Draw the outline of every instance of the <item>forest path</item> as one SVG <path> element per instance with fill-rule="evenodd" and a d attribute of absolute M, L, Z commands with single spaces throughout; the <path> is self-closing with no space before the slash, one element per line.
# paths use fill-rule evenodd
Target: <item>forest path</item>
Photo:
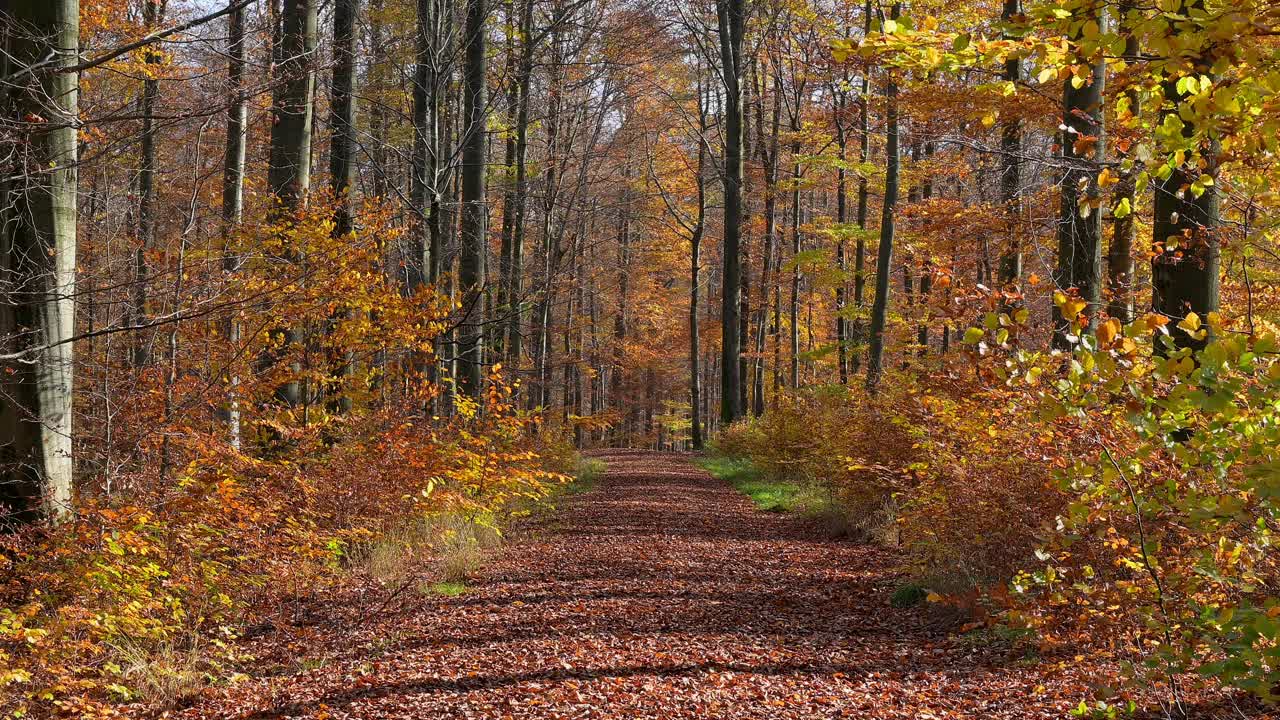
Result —
<path fill-rule="evenodd" d="M 286 674 L 239 683 L 189 711 L 187 717 L 309 718 L 1061 718 L 1065 704 L 1078 701 L 1085 689 L 1047 681 L 1037 668 L 1006 660 L 933 626 L 925 609 L 891 609 L 888 599 L 897 582 L 891 550 L 825 539 L 800 518 L 757 510 L 748 499 L 691 464 L 688 456 L 620 450 L 599 453 L 608 470 L 592 491 L 569 499 L 563 508 L 504 549 L 466 594 L 454 598 L 417 595 L 360 623 L 327 623 L 327 655 L 305 661 Z"/>

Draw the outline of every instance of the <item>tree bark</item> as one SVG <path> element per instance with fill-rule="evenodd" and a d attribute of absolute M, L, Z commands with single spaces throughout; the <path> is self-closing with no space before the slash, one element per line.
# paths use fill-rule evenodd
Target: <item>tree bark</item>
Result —
<path fill-rule="evenodd" d="M 742 418 L 740 361 L 741 351 L 740 323 L 741 241 L 743 157 L 743 132 L 742 93 L 740 83 L 744 26 L 745 22 L 743 0 L 716 0 L 720 51 L 725 91 L 725 115 L 726 131 L 724 157 L 724 219 L 722 307 L 721 418 L 726 426 Z"/>
<path fill-rule="evenodd" d="M 1000 187 L 1008 236 L 999 263 L 998 279 L 1002 289 L 1016 284 L 1022 276 L 1023 257 L 1018 226 L 1021 213 L 1021 202 L 1020 198 L 1021 182 L 1022 124 L 1020 118 L 1012 117 L 1003 121 L 1001 128 L 1001 174 Z M 1010 58 L 1005 61 L 1004 80 L 1016 84 L 1023 82 L 1023 61 L 1019 58 Z M 1010 23 L 1022 14 L 1021 0 L 1004 0 L 1001 22 Z"/>
<path fill-rule="evenodd" d="M 861 367 L 861 346 L 866 337 L 861 312 L 865 306 L 866 264 L 866 235 L 869 200 L 869 182 L 864 171 L 860 171 L 857 199 L 856 220 L 859 230 L 855 245 L 853 303 L 858 313 L 851 327 L 851 343 L 854 349 L 851 360 L 851 370 L 856 373 Z M 869 104 L 870 100 L 870 67 L 863 67 L 859 107 L 859 163 L 865 168 L 870 156 Z M 872 13 L 872 2 L 868 0 L 864 6 L 864 38 L 871 32 Z"/>
<path fill-rule="evenodd" d="M 11 23 L 1 30 L 6 51 L 0 59 L 0 75 L 5 77 L 53 57 L 53 63 L 44 71 L 25 75 L 20 83 L 10 87 L 5 109 L 24 132 L 29 154 L 4 172 L 0 229 L 0 267 L 11 279 L 0 307 L 0 345 L 5 353 L 26 352 L 26 357 L 0 368 L 0 434 L 6 441 L 0 455 L 0 526 L 64 517 L 71 512 L 73 468 L 72 451 L 73 348 L 76 251 L 78 76 L 61 70 L 76 65 L 79 52 L 79 0 L 13 0 L 8 9 L 21 23 Z"/>
<path fill-rule="evenodd" d="M 330 182 L 335 201 L 333 237 L 344 238 L 354 232 L 353 195 L 357 178 L 356 151 L 355 20 L 358 13 L 359 0 L 335 0 L 333 22 L 333 42 L 334 64 L 333 68 L 330 125 L 331 137 L 330 160 Z M 330 410 L 341 413 L 349 412 L 353 403 L 346 387 L 354 373 L 354 358 L 350 352 L 338 350 L 331 360 Z M 349 315 L 347 310 L 339 310 L 339 319 Z"/>
<path fill-rule="evenodd" d="M 877 255 L 877 269 L 875 298 L 870 319 L 868 360 L 866 382 L 867 390 L 873 394 L 877 391 L 882 372 L 884 352 L 884 334 L 887 316 L 891 282 L 892 257 L 895 235 L 896 206 L 898 201 L 900 176 L 899 119 L 897 100 L 898 88 L 896 83 L 891 77 L 886 84 L 886 168 L 880 239 Z M 893 19 L 899 18 L 901 5 L 895 2 L 891 11 Z"/>
<path fill-rule="evenodd" d="M 231 234 L 242 220 L 247 130 L 247 109 L 244 91 L 245 16 L 243 7 L 239 7 L 239 0 L 228 0 L 235 8 L 228 17 L 228 101 L 224 155 L 222 199 L 223 269 L 228 278 L 239 272 L 241 264 L 239 251 L 233 246 Z M 231 446 L 237 450 L 241 447 L 241 415 L 239 391 L 240 377 L 234 370 L 228 377 L 228 396 L 223 416 Z M 234 313 L 229 313 L 223 326 L 230 354 L 235 354 L 241 339 L 241 328 Z"/>
<path fill-rule="evenodd" d="M 847 219 L 846 140 L 846 130 L 842 113 L 846 106 L 846 96 L 842 90 L 836 90 L 833 112 L 838 156 L 836 199 L 836 219 L 837 229 L 836 262 L 840 277 L 835 287 L 835 305 L 838 373 L 840 384 L 847 385 L 849 372 L 848 359 L 848 322 L 845 316 L 846 294 L 846 235 L 844 229 Z"/>
<path fill-rule="evenodd" d="M 274 48 L 275 64 L 281 78 L 273 94 L 268 182 L 276 204 L 272 211 L 277 223 L 289 224 L 305 201 L 310 182 L 310 176 L 317 10 L 317 0 L 285 0 L 283 8 L 280 37 Z M 287 380 L 276 391 L 276 399 L 291 408 L 302 404 L 302 384 L 296 377 L 301 368 L 294 367 L 295 378 Z M 277 331 L 286 350 L 301 341 L 302 331 L 298 328 L 286 328 Z M 285 247 L 282 252 L 284 262 L 295 265 L 299 260 L 296 249 Z"/>
<path fill-rule="evenodd" d="M 1098 168 L 1104 156 L 1103 90 L 1106 61 L 1099 56 L 1090 66 L 1091 70 L 1087 78 L 1070 77 L 1064 81 L 1063 112 L 1062 154 L 1065 168 L 1061 185 L 1058 231 L 1058 256 L 1054 279 L 1056 287 L 1065 293 L 1074 289 L 1087 304 L 1088 327 L 1094 324 L 1101 299 L 1102 216 L 1098 182 Z M 1067 349 L 1072 346 L 1068 327 L 1073 318 L 1064 317 L 1059 306 L 1054 307 L 1053 347 Z M 1101 4 L 1093 4 L 1085 12 L 1089 22 L 1103 23 Z"/>
<path fill-rule="evenodd" d="M 486 83 L 486 0 L 467 0 L 465 29 L 464 120 L 462 155 L 462 199 L 463 211 L 460 235 L 459 278 L 463 312 L 459 327 L 459 388 L 463 394 L 477 400 L 483 396 L 483 295 L 485 291 L 485 258 L 487 210 L 485 191 L 487 120 Z"/>
<path fill-rule="evenodd" d="M 700 305 L 699 299 L 700 285 L 700 251 L 705 225 L 706 200 L 705 195 L 705 179 L 707 112 L 704 88 L 699 80 L 698 91 L 698 151 L 696 169 L 696 191 L 697 205 L 695 223 L 690 236 L 691 257 L 690 270 L 689 334 L 691 442 L 694 450 L 703 450 L 704 442 L 700 408 L 701 396 L 700 369 L 700 329 L 699 325 Z"/>
<path fill-rule="evenodd" d="M 156 224 L 156 200 L 155 177 L 157 161 L 155 115 L 159 94 L 159 80 L 155 75 L 161 62 L 160 50 L 152 45 L 143 49 L 148 75 L 144 78 L 141 102 L 142 127 L 140 138 L 140 164 L 137 179 L 137 210 L 134 253 L 135 267 L 131 313 L 131 324 L 137 327 L 132 338 L 131 362 L 134 368 L 142 368 L 151 362 L 150 333 L 141 328 L 147 324 L 150 283 L 150 271 L 148 253 L 155 248 Z M 143 10 L 145 25 L 149 31 L 154 31 L 163 19 L 165 3 L 161 0 L 146 0 Z"/>
<path fill-rule="evenodd" d="M 1218 309 L 1220 301 L 1220 241 L 1217 230 L 1220 219 L 1220 202 L 1215 183 L 1204 188 L 1198 197 L 1190 187 L 1201 173 L 1216 177 L 1219 149 L 1216 142 L 1206 140 L 1200 149 L 1205 166 L 1201 169 L 1180 165 L 1155 188 L 1153 213 L 1152 306 L 1154 311 L 1175 320 L 1168 327 L 1175 347 L 1201 349 L 1211 340 L 1209 332 L 1197 340 L 1176 323 L 1193 312 L 1203 320 Z M 1190 99 L 1177 89 L 1177 76 L 1163 82 L 1163 92 L 1167 101 L 1173 104 L 1161 117 L 1178 112 L 1178 106 Z M 1212 76 L 1214 58 L 1210 52 L 1203 49 L 1186 75 L 1194 77 Z M 1184 137 L 1193 138 L 1197 130 L 1192 122 L 1185 122 L 1182 131 Z M 1203 9 L 1203 1 L 1190 3 L 1189 9 Z"/>
<path fill-rule="evenodd" d="M 1126 324 L 1134 319 L 1134 268 L 1133 249 L 1136 243 L 1136 179 L 1139 168 L 1131 166 L 1120 171 L 1120 177 L 1112 198 L 1112 238 L 1108 253 L 1108 276 L 1107 281 L 1108 299 L 1107 314 Z M 1119 4 L 1117 11 L 1121 25 L 1121 34 L 1125 41 L 1123 56 L 1127 63 L 1137 62 L 1140 49 L 1137 36 L 1127 15 L 1134 10 L 1133 2 Z M 1136 117 L 1140 111 L 1140 95 L 1136 86 L 1132 85 L 1124 90 L 1123 98 L 1129 113 Z"/>

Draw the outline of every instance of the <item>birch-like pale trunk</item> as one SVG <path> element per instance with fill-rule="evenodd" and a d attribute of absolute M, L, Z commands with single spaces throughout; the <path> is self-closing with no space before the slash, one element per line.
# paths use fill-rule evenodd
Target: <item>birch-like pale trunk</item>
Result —
<path fill-rule="evenodd" d="M 235 8 L 228 17 L 228 102 L 223 174 L 222 217 L 223 225 L 223 270 L 229 279 L 240 270 L 240 255 L 232 243 L 232 231 L 242 221 L 243 209 L 246 140 L 247 136 L 247 108 L 244 95 L 244 69 L 245 9 L 238 6 L 238 0 L 229 0 Z M 228 395 L 223 414 L 230 444 L 239 450 L 242 442 L 240 399 L 239 395 L 240 377 L 233 369 L 228 376 Z M 241 338 L 241 327 L 234 314 L 228 314 L 223 327 L 231 355 L 235 353 Z"/>
<path fill-rule="evenodd" d="M 0 76 L 10 77 L 52 57 L 54 62 L 31 73 L 24 73 L 5 101 L 5 109 L 26 134 L 25 152 L 16 156 L 14 167 L 6 168 L 0 229 L 0 268 L 10 281 L 3 286 L 4 300 L 0 305 L 0 349 L 7 354 L 26 351 L 24 357 L 0 369 L 0 435 L 5 441 L 0 451 L 0 526 L 65 517 L 71 510 L 73 471 L 72 447 L 73 349 L 76 246 L 78 74 L 63 70 L 77 64 L 79 51 L 79 0 L 13 0 L 8 8 L 14 20 L 3 29 L 4 58 L 0 62 Z"/>

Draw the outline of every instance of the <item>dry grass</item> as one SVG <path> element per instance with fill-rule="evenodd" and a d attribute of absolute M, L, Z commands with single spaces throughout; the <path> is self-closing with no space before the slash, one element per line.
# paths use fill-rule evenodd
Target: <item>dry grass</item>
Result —
<path fill-rule="evenodd" d="M 159 646 L 122 641 L 111 644 L 120 675 L 128 686 L 111 686 L 112 690 L 120 695 L 122 699 L 142 699 L 160 708 L 172 708 L 182 705 L 198 696 L 207 683 L 208 675 L 202 666 L 203 654 L 197 646 L 181 647 L 172 643 L 165 643 Z"/>
<path fill-rule="evenodd" d="M 400 524 L 389 529 L 376 541 L 363 546 L 354 555 L 356 563 L 361 566 L 373 577 L 387 583 L 398 583 L 421 573 L 425 565 L 434 566 L 434 574 L 447 583 L 462 583 L 471 578 L 482 568 L 490 551 L 501 544 L 501 534 L 489 518 L 480 515 L 456 513 L 439 513 Z"/>

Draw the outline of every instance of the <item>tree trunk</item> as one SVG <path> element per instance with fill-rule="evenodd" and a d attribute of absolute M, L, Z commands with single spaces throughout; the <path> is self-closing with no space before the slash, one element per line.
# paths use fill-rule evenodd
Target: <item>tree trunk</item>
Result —
<path fill-rule="evenodd" d="M 157 161 L 155 115 L 159 94 L 159 81 L 153 69 L 144 80 L 141 101 L 142 126 L 140 140 L 140 164 L 137 179 L 137 219 L 135 231 L 135 272 L 130 323 L 138 328 L 134 331 L 131 361 L 134 368 L 142 368 L 151 362 L 150 334 L 145 329 L 149 319 L 148 311 L 150 276 L 148 253 L 155 249 L 156 223 L 156 199 L 155 176 Z M 164 7 L 163 0 L 146 0 L 143 11 L 145 27 L 153 32 L 163 19 Z M 158 67 L 161 62 L 161 55 L 157 47 L 149 46 L 143 49 L 146 65 Z"/>
<path fill-rule="evenodd" d="M 1091 70 L 1087 78 L 1071 77 L 1064 81 L 1063 108 L 1062 158 L 1066 167 L 1061 185 L 1058 231 L 1058 256 L 1054 279 L 1056 287 L 1064 293 L 1074 289 L 1087 304 L 1088 326 L 1093 325 L 1101 298 L 1102 216 L 1098 182 L 1098 168 L 1104 156 L 1103 90 L 1106 61 L 1100 57 L 1090 65 Z M 1074 318 L 1064 317 L 1059 306 L 1054 307 L 1053 347 L 1068 349 L 1074 344 L 1069 337 L 1069 324 Z M 1103 19 L 1101 5 L 1095 4 L 1085 11 L 1089 21 L 1101 23 Z M 1076 39 L 1080 39 L 1082 31 L 1077 31 Z"/>
<path fill-rule="evenodd" d="M 773 276 L 777 226 L 777 177 L 779 140 L 781 120 L 781 94 L 776 81 L 773 95 L 770 131 L 767 145 L 763 133 L 763 91 L 757 94 L 757 129 L 759 153 L 763 170 L 765 188 L 764 209 L 764 228 L 761 288 L 755 347 L 754 400 L 752 412 L 755 417 L 763 416 L 765 409 L 764 381 L 766 328 L 768 324 L 770 299 L 770 289 L 774 282 Z M 762 78 L 760 85 L 763 90 L 764 84 Z"/>
<path fill-rule="evenodd" d="M 507 344 L 508 361 L 516 368 L 521 361 L 523 340 L 524 314 L 523 308 L 524 256 L 524 243 L 527 207 L 527 155 L 529 124 L 530 85 L 533 71 L 534 49 L 531 40 L 533 32 L 533 0 L 525 0 L 522 16 L 522 52 L 519 70 L 517 111 L 515 121 L 515 172 L 514 195 L 515 204 L 513 221 L 508 292 L 513 311 L 508 319 Z"/>
<path fill-rule="evenodd" d="M 866 264 L 866 234 L 869 199 L 869 183 L 865 172 L 860 172 L 857 200 L 856 221 L 860 231 L 855 242 L 853 302 L 858 314 L 852 324 L 850 341 L 854 350 L 851 361 L 852 372 L 856 372 L 860 369 L 862 353 L 861 346 L 865 338 L 861 311 L 865 306 Z M 864 67 L 862 75 L 859 108 L 859 164 L 865 167 L 869 160 L 870 154 L 869 104 L 870 98 L 870 67 Z M 868 0 L 864 6 L 864 37 L 870 35 L 872 18 L 872 2 Z"/>
<path fill-rule="evenodd" d="M 283 9 L 279 42 L 274 45 L 275 63 L 280 79 L 272 97 L 273 122 L 271 129 L 268 182 L 276 204 L 272 212 L 278 223 L 292 223 L 296 213 L 305 201 L 310 182 L 310 175 L 317 10 L 317 0 L 286 0 Z M 295 378 L 284 382 L 276 391 L 276 399 L 291 408 L 302 404 L 302 384 L 296 377 L 301 369 L 295 366 L 293 372 Z M 302 333 L 299 328 L 277 330 L 285 350 L 301 341 Z M 282 260 L 292 265 L 300 260 L 293 248 L 283 248 Z"/>
<path fill-rule="evenodd" d="M 1113 194 L 1111 215 L 1113 234 L 1108 254 L 1108 315 L 1127 323 L 1134 319 L 1134 279 L 1135 265 L 1133 257 L 1137 229 L 1135 217 L 1137 167 L 1131 166 L 1127 169 L 1121 168 L 1119 181 Z M 1134 9 L 1132 3 L 1121 3 L 1117 9 L 1121 25 L 1121 34 L 1125 41 L 1123 56 L 1126 62 L 1133 63 L 1138 61 L 1139 45 L 1136 34 L 1127 16 Z M 1128 112 L 1136 117 L 1140 111 L 1140 95 L 1136 86 L 1132 85 L 1124 91 L 1123 100 L 1127 108 L 1117 108 L 1118 113 Z"/>
<path fill-rule="evenodd" d="M 694 450 L 701 451 L 704 445 L 700 408 L 701 395 L 700 374 L 700 329 L 699 325 L 700 257 L 701 242 L 704 233 L 706 201 L 705 196 L 705 181 L 707 110 L 703 85 L 698 84 L 699 127 L 696 187 L 697 206 L 695 224 L 690 237 L 691 254 L 690 281 L 689 332 L 691 442 Z"/>
<path fill-rule="evenodd" d="M 725 91 L 725 108 L 726 122 L 724 182 L 724 219 L 722 307 L 721 418 L 726 426 L 742 418 L 743 411 L 739 386 L 742 381 L 740 370 L 741 341 L 739 315 L 740 307 L 741 257 L 740 250 L 742 209 L 743 141 L 742 93 L 740 85 L 744 23 L 743 0 L 716 0 L 720 51 Z"/>
<path fill-rule="evenodd" d="M 244 93 L 244 59 L 245 23 L 244 8 L 238 7 L 228 16 L 228 102 L 222 192 L 223 271 L 229 278 L 239 271 L 241 263 L 238 250 L 232 246 L 231 233 L 242 220 L 247 128 L 247 109 Z M 227 426 L 229 443 L 237 450 L 241 447 L 241 416 L 239 392 L 240 376 L 233 371 L 228 378 L 228 396 L 223 418 Z M 236 354 L 241 340 L 241 328 L 234 313 L 229 313 L 223 326 L 228 345 L 229 356 Z M 235 7 L 240 0 L 227 0 Z"/>
<path fill-rule="evenodd" d="M 846 104 L 846 97 L 843 91 L 836 90 L 834 110 L 838 159 L 836 197 L 836 220 L 837 228 L 836 263 L 840 276 L 835 289 L 835 305 L 838 373 L 840 384 L 847 385 L 849 372 L 848 361 L 848 339 L 847 320 L 845 316 L 846 294 L 846 235 L 843 228 L 847 220 L 846 137 L 843 114 Z"/>
<path fill-rule="evenodd" d="M 334 64 L 333 69 L 330 125 L 331 135 L 330 162 L 330 181 L 335 203 L 333 236 L 343 239 L 354 232 L 353 197 L 357 179 L 356 151 L 357 145 L 355 78 L 355 20 L 358 14 L 359 0 L 335 0 L 333 22 L 333 42 Z M 346 387 L 354 373 L 354 357 L 348 352 L 337 352 L 331 360 L 330 410 L 340 413 L 351 411 L 352 402 Z M 345 318 L 349 313 L 345 309 L 339 311 L 339 318 Z"/>
<path fill-rule="evenodd" d="M 792 265 L 789 310 L 790 332 L 790 363 L 789 386 L 794 390 L 799 388 L 800 345 L 799 300 L 800 273 L 799 256 L 802 250 L 800 192 L 801 173 L 798 158 L 801 148 L 798 140 L 793 140 L 791 147 L 792 165 L 791 222 L 790 227 L 792 239 Z M 792 118 L 791 130 L 798 138 L 799 126 L 799 97 L 797 96 L 796 116 Z"/>
<path fill-rule="evenodd" d="M 60 69 L 76 65 L 79 52 L 79 0 L 13 0 L 8 8 L 23 26 L 6 25 L 2 32 L 6 51 L 0 61 L 0 76 L 12 77 L 12 73 L 53 58 L 52 68 L 25 76 L 9 89 L 6 112 L 26 134 L 31 164 L 6 167 L 2 186 L 4 201 L 0 226 L 0 267 L 11 280 L 0 308 L 0 349 L 5 353 L 24 352 L 24 357 L 0 367 L 0 437 L 7 439 L 0 453 L 0 526 L 64 517 L 71 509 L 73 469 L 72 454 L 73 350 L 76 247 L 78 76 Z M 28 122 L 30 116 L 44 119 L 41 123 Z"/>
<path fill-rule="evenodd" d="M 410 295 L 429 282 L 432 245 L 432 228 L 429 219 L 434 216 L 431 201 L 437 179 L 432 171 L 436 157 L 434 125 L 436 121 L 437 107 L 434 76 L 437 59 L 435 43 L 436 3 L 432 0 L 418 0 L 412 90 L 412 111 L 413 147 L 410 162 L 410 200 L 411 227 L 410 256 L 406 264 L 405 288 Z"/>
<path fill-rule="evenodd" d="M 875 393 L 882 374 L 884 351 L 884 334 L 887 316 L 891 281 L 892 258 L 895 233 L 896 206 L 898 201 L 900 174 L 899 122 L 897 100 L 898 89 L 895 81 L 890 77 L 886 87 L 886 168 L 880 240 L 877 255 L 877 268 L 875 297 L 870 320 L 868 361 L 866 383 L 869 392 Z M 897 19 L 900 13 L 900 3 L 892 5 L 892 18 Z"/>
<path fill-rule="evenodd" d="M 1004 206 L 1007 231 L 1006 244 L 1000 257 L 998 279 L 1002 290 L 1017 283 L 1022 275 L 1023 258 L 1018 224 L 1021 213 L 1021 181 L 1022 121 L 1014 116 L 1003 121 L 1001 128 L 1001 200 Z M 1007 82 L 1018 84 L 1023 81 L 1023 61 L 1019 58 L 1010 58 L 1005 61 L 1004 78 Z M 1009 23 L 1022 13 L 1021 0 L 1004 0 L 1001 20 L 1005 23 Z"/>
<path fill-rule="evenodd" d="M 485 195 L 485 174 L 487 130 L 486 75 L 486 0 L 467 0 L 465 32 L 464 113 L 462 195 L 463 211 L 460 236 L 459 279 L 463 312 L 459 327 L 459 388 L 463 394 L 477 400 L 483 396 L 483 296 L 485 289 L 485 258 L 487 209 Z"/>
<path fill-rule="evenodd" d="M 1192 186 L 1201 173 L 1216 177 L 1219 149 L 1216 142 L 1207 141 L 1199 150 L 1203 159 L 1203 170 L 1185 164 L 1176 168 L 1156 189 L 1153 211 L 1152 307 L 1154 311 L 1175 320 L 1168 325 L 1175 347 L 1203 348 L 1212 338 L 1208 333 L 1198 340 L 1176 324 L 1190 313 L 1196 313 L 1202 320 L 1218 309 L 1220 300 L 1220 240 L 1216 229 L 1220 220 L 1220 201 L 1215 184 L 1200 188 L 1198 197 Z M 1178 105 L 1190 101 L 1190 97 L 1177 89 L 1177 76 L 1163 82 L 1164 97 L 1174 105 L 1161 116 L 1177 112 Z M 1203 49 L 1185 75 L 1193 77 L 1211 77 L 1215 57 Z M 1184 137 L 1193 137 L 1197 130 L 1191 122 L 1185 122 L 1182 132 Z M 1189 9 L 1203 9 L 1203 1 L 1190 3 Z"/>

